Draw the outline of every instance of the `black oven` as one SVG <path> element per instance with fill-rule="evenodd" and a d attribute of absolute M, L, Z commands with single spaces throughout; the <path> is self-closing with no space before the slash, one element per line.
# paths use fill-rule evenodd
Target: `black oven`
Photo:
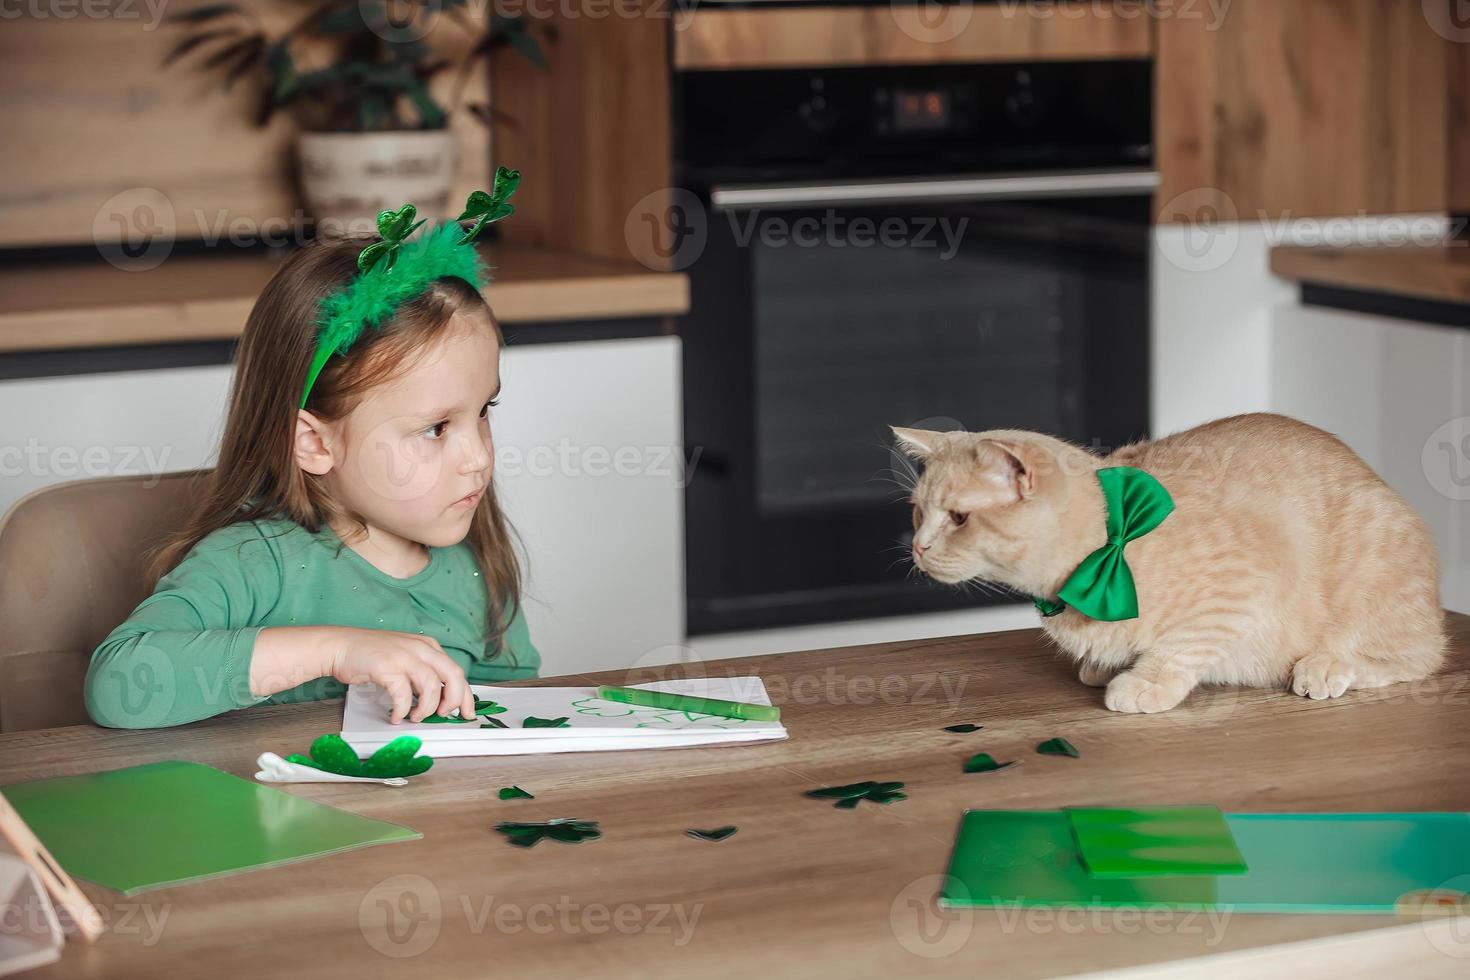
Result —
<path fill-rule="evenodd" d="M 1147 264 L 1153 187 L 1149 64 L 1142 61 L 811 70 L 682 72 L 674 75 L 679 246 L 673 256 L 692 278 L 691 312 L 684 323 L 684 440 L 693 464 L 686 492 L 687 624 L 691 634 L 955 608 L 992 600 L 909 577 L 906 556 L 910 526 L 887 426 L 1038 429 L 1103 450 L 1147 435 L 1149 335 Z"/>

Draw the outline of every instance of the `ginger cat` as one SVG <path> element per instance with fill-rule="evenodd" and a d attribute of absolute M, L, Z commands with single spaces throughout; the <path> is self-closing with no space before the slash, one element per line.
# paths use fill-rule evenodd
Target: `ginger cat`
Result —
<path fill-rule="evenodd" d="M 1178 705 L 1198 683 L 1284 686 L 1313 699 L 1430 676 L 1442 663 L 1445 641 L 1436 550 L 1423 520 L 1336 436 L 1279 414 L 1250 414 L 1223 419 L 1153 441 L 1128 445 L 1103 458 L 1045 434 L 1018 430 L 944 433 L 894 428 L 902 449 L 926 464 L 913 492 L 915 534 L 911 552 L 916 567 L 940 582 L 986 581 L 1052 600 L 1080 561 L 1107 542 L 1106 505 L 1095 471 L 1106 466 L 1133 466 L 1154 476 L 1174 498 L 1175 511 L 1149 533 L 1127 543 L 1123 552 L 1137 588 L 1139 617 L 1115 622 L 1093 620 L 1071 607 L 1041 620 L 1045 633 L 1079 661 L 1082 683 L 1106 687 L 1105 706 L 1120 712 L 1161 712 Z"/>

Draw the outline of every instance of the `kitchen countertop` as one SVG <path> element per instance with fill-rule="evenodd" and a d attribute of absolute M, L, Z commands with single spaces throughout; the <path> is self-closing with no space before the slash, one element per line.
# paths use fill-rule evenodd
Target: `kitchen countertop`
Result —
<path fill-rule="evenodd" d="M 1419 300 L 1446 303 L 1470 303 L 1470 242 L 1446 245 L 1387 247 L 1311 247 L 1287 246 L 1272 248 L 1270 256 L 1270 269 L 1275 275 L 1304 283 L 1372 293 L 1387 293 Z"/>
<path fill-rule="evenodd" d="M 238 337 L 258 293 L 274 271 L 281 257 L 259 253 L 232 255 L 177 255 L 150 269 L 123 269 L 99 257 L 84 262 L 22 263 L 0 268 L 0 353 L 228 340 Z M 484 292 L 502 324 L 516 324 L 676 316 L 689 310 L 689 279 L 681 273 L 652 271 L 636 263 L 530 247 L 495 244 L 481 247 L 495 279 Z"/>

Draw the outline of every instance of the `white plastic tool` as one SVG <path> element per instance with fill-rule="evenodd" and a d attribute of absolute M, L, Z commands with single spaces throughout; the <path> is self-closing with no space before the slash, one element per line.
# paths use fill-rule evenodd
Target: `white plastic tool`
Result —
<path fill-rule="evenodd" d="M 287 761 L 275 753 L 265 752 L 258 757 L 257 764 L 261 769 L 254 776 L 259 781 L 287 783 L 296 782 L 331 782 L 376 783 L 397 787 L 407 785 L 408 779 L 401 777 L 381 778 L 360 777 L 337 774 Z"/>

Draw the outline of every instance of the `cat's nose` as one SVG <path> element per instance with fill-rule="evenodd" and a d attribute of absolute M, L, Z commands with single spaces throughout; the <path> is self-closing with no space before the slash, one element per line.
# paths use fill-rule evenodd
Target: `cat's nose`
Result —
<path fill-rule="evenodd" d="M 912 545 L 912 550 L 916 556 L 922 556 L 928 549 L 926 545 L 922 544 L 919 540 L 915 539 Z"/>

